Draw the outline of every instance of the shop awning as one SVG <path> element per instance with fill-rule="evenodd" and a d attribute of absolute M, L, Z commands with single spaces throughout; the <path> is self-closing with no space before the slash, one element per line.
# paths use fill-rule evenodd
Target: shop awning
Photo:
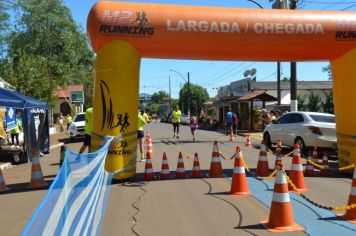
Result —
<path fill-rule="evenodd" d="M 251 93 L 246 95 L 239 98 L 237 101 L 243 102 L 244 101 L 251 101 L 255 100 L 266 101 L 277 101 L 277 98 L 265 92 L 253 92 Z"/>

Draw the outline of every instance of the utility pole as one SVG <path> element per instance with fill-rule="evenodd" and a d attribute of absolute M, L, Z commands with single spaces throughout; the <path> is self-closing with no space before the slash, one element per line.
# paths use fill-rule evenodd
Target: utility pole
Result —
<path fill-rule="evenodd" d="M 290 71 L 291 76 L 290 83 L 291 103 L 291 111 L 298 111 L 297 94 L 297 67 L 296 62 L 291 62 L 291 67 L 290 65 L 291 73 Z M 290 4 L 289 6 L 291 10 L 292 10 L 296 9 L 298 0 L 290 0 Z"/>
<path fill-rule="evenodd" d="M 171 84 L 170 75 L 169 78 L 169 112 L 170 114 L 172 109 L 171 96 Z"/>
<path fill-rule="evenodd" d="M 188 92 L 188 119 L 190 119 L 190 105 L 191 101 L 190 103 L 191 98 L 190 83 L 190 74 L 188 71 L 187 76 Z"/>

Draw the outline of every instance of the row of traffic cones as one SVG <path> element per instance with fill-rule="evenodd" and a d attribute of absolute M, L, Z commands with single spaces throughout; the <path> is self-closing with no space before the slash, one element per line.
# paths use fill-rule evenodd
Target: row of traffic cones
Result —
<path fill-rule="evenodd" d="M 41 168 L 39 160 L 37 156 L 34 156 L 32 159 L 31 174 L 31 180 L 29 185 L 28 188 L 39 188 L 43 187 L 47 185 L 45 182 L 43 174 Z M 5 180 L 2 173 L 2 171 L 0 168 L 0 192 L 4 192 L 9 190 L 9 189 L 6 184 Z"/>

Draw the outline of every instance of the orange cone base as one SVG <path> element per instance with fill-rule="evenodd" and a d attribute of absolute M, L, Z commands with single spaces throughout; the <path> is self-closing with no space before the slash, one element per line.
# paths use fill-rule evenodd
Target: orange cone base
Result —
<path fill-rule="evenodd" d="M 338 217 L 343 219 L 351 223 L 356 224 L 356 219 L 348 219 L 346 215 L 347 214 L 336 214 L 337 217 L 338 215 Z"/>
<path fill-rule="evenodd" d="M 227 192 L 231 195 L 252 195 L 252 193 L 250 192 L 235 192 L 229 191 Z"/>
<path fill-rule="evenodd" d="M 224 177 L 224 174 L 209 174 L 209 177 L 212 178 L 219 178 Z"/>
<path fill-rule="evenodd" d="M 268 221 L 261 221 L 260 223 L 268 230 L 271 232 L 285 232 L 300 231 L 304 231 L 304 228 L 301 226 L 297 224 L 295 224 L 292 226 L 273 227 L 270 227 Z"/>
<path fill-rule="evenodd" d="M 174 177 L 177 179 L 182 179 L 186 178 L 186 174 L 178 174 Z"/>
<path fill-rule="evenodd" d="M 30 183 L 30 185 L 26 188 L 33 189 L 39 188 L 46 187 L 48 184 L 44 182 L 43 183 L 39 183 L 35 182 L 37 183 Z"/>

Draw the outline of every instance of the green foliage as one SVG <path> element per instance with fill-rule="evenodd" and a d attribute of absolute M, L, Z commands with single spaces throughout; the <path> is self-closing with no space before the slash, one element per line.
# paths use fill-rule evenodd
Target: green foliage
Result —
<path fill-rule="evenodd" d="M 333 95 L 332 91 L 329 92 L 325 91 L 324 92 L 325 98 L 325 102 L 322 102 L 322 105 L 324 112 L 333 114 L 334 112 Z"/>
<path fill-rule="evenodd" d="M 88 106 L 91 102 L 93 83 L 93 66 L 94 56 L 88 45 L 87 37 L 76 24 L 73 19 L 69 9 L 63 5 L 63 1 L 59 0 L 19 0 L 16 9 L 17 16 L 14 29 L 9 36 L 9 44 L 6 59 L 2 61 L 1 66 L 0 75 L 10 83 L 16 87 L 18 91 L 30 96 L 46 101 L 52 107 L 56 98 L 53 94 L 58 87 L 65 87 L 71 84 L 83 84 L 85 89 L 85 98 Z M 6 77 L 1 75 L 6 73 Z"/>
<path fill-rule="evenodd" d="M 207 110 L 207 115 L 212 116 L 216 116 L 216 111 L 215 107 L 209 107 Z"/>
<path fill-rule="evenodd" d="M 298 110 L 301 111 L 305 111 L 306 109 L 305 100 L 305 96 L 304 96 L 299 92 L 297 92 L 297 96 Z"/>
<path fill-rule="evenodd" d="M 321 99 L 319 95 L 318 94 L 314 94 L 312 90 L 309 96 L 309 102 L 307 106 L 308 110 L 312 112 L 316 112 L 320 111 L 321 105 Z"/>
<path fill-rule="evenodd" d="M 4 1 L 0 1 L 0 60 L 5 57 L 6 53 L 4 52 L 7 50 L 5 50 L 7 42 L 7 38 L 9 23 L 9 15 L 7 12 L 8 8 Z"/>
<path fill-rule="evenodd" d="M 148 109 L 150 113 L 158 113 L 160 105 L 156 103 L 152 103 L 148 105 L 147 109 Z"/>
<path fill-rule="evenodd" d="M 254 107 L 252 111 L 252 119 L 254 123 L 258 123 L 261 118 L 261 114 L 260 110 L 256 107 Z"/>
<path fill-rule="evenodd" d="M 291 79 L 286 76 L 284 76 L 281 81 L 291 81 L 289 80 Z"/>
<path fill-rule="evenodd" d="M 327 66 L 326 66 L 322 68 L 322 72 L 324 72 L 328 73 L 328 78 L 330 81 L 333 80 L 332 73 L 330 65 L 329 65 Z"/>
<path fill-rule="evenodd" d="M 169 98 L 169 94 L 167 92 L 163 91 L 157 91 L 159 92 L 155 92 L 154 95 L 153 93 L 151 99 L 152 103 L 157 103 L 157 104 L 161 103 L 162 99 L 165 98 Z"/>
<path fill-rule="evenodd" d="M 207 91 L 202 87 L 198 85 L 196 85 L 190 84 L 190 106 L 191 114 L 194 115 L 200 114 L 200 112 L 203 108 L 203 104 L 209 99 L 209 95 Z M 179 104 L 184 104 L 184 113 L 187 114 L 188 106 L 189 93 L 188 92 L 188 84 L 186 83 L 180 91 L 179 94 Z"/>

